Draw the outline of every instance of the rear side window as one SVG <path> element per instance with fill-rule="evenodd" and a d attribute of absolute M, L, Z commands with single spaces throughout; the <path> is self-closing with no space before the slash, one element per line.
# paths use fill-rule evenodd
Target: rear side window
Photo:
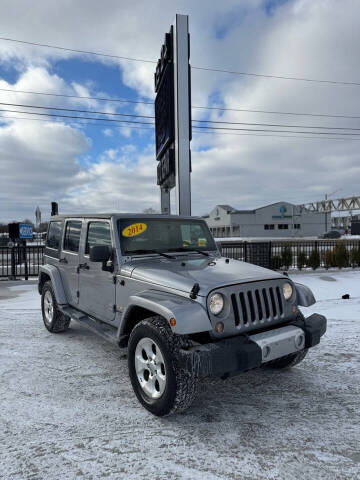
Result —
<path fill-rule="evenodd" d="M 80 221 L 70 221 L 66 223 L 65 235 L 64 240 L 64 250 L 75 252 L 78 252 L 79 248 L 81 230 L 82 222 Z"/>
<path fill-rule="evenodd" d="M 58 249 L 60 245 L 62 228 L 62 222 L 52 221 L 54 222 L 50 222 L 50 223 L 47 236 L 46 245 L 49 248 Z"/>
<path fill-rule="evenodd" d="M 85 253 L 88 254 L 91 246 L 100 245 L 107 245 L 111 247 L 112 243 L 111 241 L 110 224 L 107 222 L 102 222 L 97 221 L 93 222 L 89 222 L 88 231 L 86 245 Z"/>

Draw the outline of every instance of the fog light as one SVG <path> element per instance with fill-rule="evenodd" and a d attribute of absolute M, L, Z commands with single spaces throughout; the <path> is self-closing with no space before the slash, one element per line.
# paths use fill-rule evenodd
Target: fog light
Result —
<path fill-rule="evenodd" d="M 263 358 L 265 359 L 270 355 L 271 349 L 268 345 L 266 345 L 263 350 Z"/>
<path fill-rule="evenodd" d="M 300 348 L 303 344 L 304 340 L 304 336 L 303 335 L 299 335 L 295 340 L 295 343 L 298 348 Z"/>
<path fill-rule="evenodd" d="M 222 333 L 224 329 L 224 325 L 223 322 L 217 322 L 215 326 L 215 331 L 218 333 Z"/>

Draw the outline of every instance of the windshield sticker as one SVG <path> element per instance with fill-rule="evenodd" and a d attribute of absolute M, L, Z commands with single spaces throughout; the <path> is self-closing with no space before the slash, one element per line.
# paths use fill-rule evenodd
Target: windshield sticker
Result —
<path fill-rule="evenodd" d="M 136 223 L 130 225 L 123 229 L 122 234 L 122 236 L 127 237 L 133 237 L 141 234 L 145 232 L 148 226 L 144 223 Z"/>

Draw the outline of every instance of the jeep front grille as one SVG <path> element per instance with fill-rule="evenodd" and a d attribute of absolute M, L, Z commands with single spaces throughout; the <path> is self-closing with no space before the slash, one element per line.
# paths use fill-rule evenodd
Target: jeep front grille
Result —
<path fill-rule="evenodd" d="M 231 301 L 233 310 L 235 325 L 238 328 L 257 326 L 266 322 L 268 323 L 282 318 L 284 314 L 284 307 L 282 294 L 279 286 L 270 286 L 272 287 L 249 289 L 231 294 Z"/>

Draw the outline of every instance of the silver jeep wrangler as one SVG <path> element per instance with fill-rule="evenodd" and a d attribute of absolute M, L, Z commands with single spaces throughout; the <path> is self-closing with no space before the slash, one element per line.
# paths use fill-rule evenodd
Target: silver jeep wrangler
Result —
<path fill-rule="evenodd" d="M 68 329 L 71 319 L 78 321 L 106 339 L 127 350 L 129 374 L 134 391 L 141 404 L 153 414 L 162 416 L 187 408 L 194 398 L 199 378 L 212 376 L 224 378 L 258 367 L 284 368 L 296 365 L 304 358 L 309 348 L 318 344 L 326 329 L 326 318 L 316 313 L 305 319 L 298 308 L 299 304 L 306 307 L 315 303 L 314 295 L 307 287 L 294 283 L 282 274 L 240 261 L 222 257 L 204 220 L 200 218 L 157 215 L 111 214 L 59 215 L 51 217 L 48 230 L 45 253 L 45 264 L 40 268 L 39 283 L 43 320 L 46 328 L 53 333 L 63 332 Z"/>

